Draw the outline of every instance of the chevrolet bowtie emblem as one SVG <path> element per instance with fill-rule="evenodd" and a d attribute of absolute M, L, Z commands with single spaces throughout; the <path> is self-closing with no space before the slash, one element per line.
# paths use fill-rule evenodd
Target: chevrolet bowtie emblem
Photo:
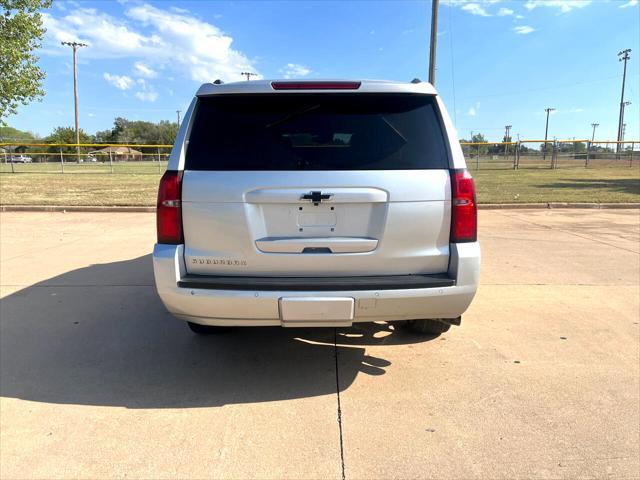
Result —
<path fill-rule="evenodd" d="M 300 200 L 308 200 L 314 203 L 319 203 L 323 201 L 323 200 L 327 200 L 331 198 L 333 196 L 330 194 L 324 194 L 320 191 L 311 191 L 310 193 L 302 195 Z"/>

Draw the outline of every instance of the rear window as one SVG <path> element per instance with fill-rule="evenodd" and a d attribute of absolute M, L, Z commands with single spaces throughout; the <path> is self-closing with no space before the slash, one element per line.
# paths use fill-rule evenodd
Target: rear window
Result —
<path fill-rule="evenodd" d="M 448 168 L 447 149 L 433 96 L 401 94 L 263 94 L 259 95 L 223 95 L 199 98 L 187 149 L 185 169 L 191 170 L 358 170 L 441 169 Z"/>

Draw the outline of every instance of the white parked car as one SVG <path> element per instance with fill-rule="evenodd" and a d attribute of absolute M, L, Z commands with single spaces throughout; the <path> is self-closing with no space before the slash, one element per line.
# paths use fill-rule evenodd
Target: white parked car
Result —
<path fill-rule="evenodd" d="M 440 98 L 430 84 L 417 81 L 406 83 L 378 81 L 258 81 L 223 84 L 202 84 L 185 116 L 160 185 L 157 206 L 157 243 L 152 254 L 157 291 L 169 312 L 186 321 L 195 333 L 210 333 L 227 326 L 342 327 L 358 322 L 404 321 L 413 331 L 439 334 L 458 324 L 477 291 L 480 264 L 475 189 L 452 125 Z"/>
<path fill-rule="evenodd" d="M 13 156 L 10 158 L 10 162 L 15 163 L 32 163 L 32 158 L 28 156 L 24 155 L 19 155 L 17 156 Z"/>

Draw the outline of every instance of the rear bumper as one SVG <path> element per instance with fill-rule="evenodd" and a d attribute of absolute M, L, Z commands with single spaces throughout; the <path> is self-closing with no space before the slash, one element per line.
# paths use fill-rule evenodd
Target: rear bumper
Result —
<path fill-rule="evenodd" d="M 204 325 L 255 326 L 347 326 L 354 322 L 386 321 L 428 318 L 457 318 L 466 311 L 476 292 L 479 278 L 480 258 L 479 243 L 451 244 L 448 277 L 456 282 L 452 286 L 441 286 L 452 282 L 433 283 L 430 287 L 404 288 L 375 288 L 364 290 L 358 287 L 349 290 L 348 283 L 335 290 L 329 290 L 325 287 L 314 290 L 289 289 L 275 290 L 254 284 L 240 289 L 226 285 L 218 290 L 214 285 L 203 283 L 193 283 L 193 277 L 188 277 L 183 259 L 183 245 L 156 244 L 153 253 L 154 275 L 159 296 L 170 313 L 179 318 Z M 350 320 L 326 320 L 282 321 L 281 316 L 280 299 L 295 297 L 320 298 L 353 298 L 353 314 Z"/>

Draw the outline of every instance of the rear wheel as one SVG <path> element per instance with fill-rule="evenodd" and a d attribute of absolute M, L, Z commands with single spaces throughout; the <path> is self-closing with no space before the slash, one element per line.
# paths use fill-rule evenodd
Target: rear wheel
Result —
<path fill-rule="evenodd" d="M 202 335 L 208 335 L 224 333 L 229 331 L 229 327 L 224 327 L 203 325 L 191 322 L 187 322 L 188 325 L 191 331 L 197 334 Z"/>
<path fill-rule="evenodd" d="M 419 319 L 415 320 L 410 320 L 406 323 L 409 330 L 416 333 L 427 334 L 440 334 L 448 331 L 451 325 L 448 323 L 432 319 Z"/>

